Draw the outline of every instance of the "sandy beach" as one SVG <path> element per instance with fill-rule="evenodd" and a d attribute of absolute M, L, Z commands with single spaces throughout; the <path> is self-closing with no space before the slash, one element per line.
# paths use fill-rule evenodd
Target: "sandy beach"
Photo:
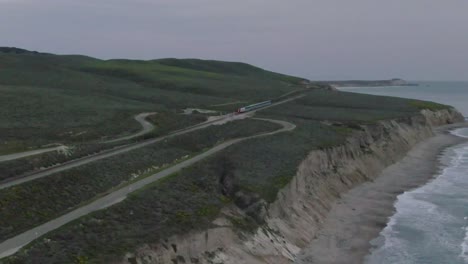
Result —
<path fill-rule="evenodd" d="M 316 237 L 308 247 L 304 249 L 298 257 L 296 263 L 304 264 L 308 263 L 347 264 L 362 263 L 372 246 L 369 242 L 378 236 L 380 232 L 386 225 L 389 217 L 393 215 L 395 210 L 394 203 L 399 194 L 423 185 L 436 176 L 441 164 L 438 157 L 442 151 L 451 146 L 467 142 L 468 140 L 450 134 L 449 131 L 458 127 L 468 127 L 468 123 L 463 123 L 436 128 L 434 136 L 418 144 L 400 161 L 386 168 L 377 179 L 372 182 L 367 182 L 352 189 L 341 197 L 333 206 Z"/>

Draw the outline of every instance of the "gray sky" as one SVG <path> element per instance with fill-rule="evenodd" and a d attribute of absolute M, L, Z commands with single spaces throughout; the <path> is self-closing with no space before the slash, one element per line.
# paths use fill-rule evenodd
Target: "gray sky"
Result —
<path fill-rule="evenodd" d="M 313 79 L 376 79 L 398 77 L 414 80 L 468 80 L 468 0 L 255 0 L 243 1 L 199 0 L 0 0 L 0 46 L 14 46 L 28 49 L 61 54 L 83 54 L 101 58 L 124 58 L 147 59 L 167 57 L 185 58 L 189 57 L 237 61 L 243 61 L 272 70 Z"/>

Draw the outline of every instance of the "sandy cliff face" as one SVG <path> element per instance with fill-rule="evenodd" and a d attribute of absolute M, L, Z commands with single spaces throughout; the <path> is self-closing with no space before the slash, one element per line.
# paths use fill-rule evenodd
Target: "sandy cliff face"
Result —
<path fill-rule="evenodd" d="M 265 224 L 258 228 L 252 233 L 241 233 L 232 226 L 224 215 L 239 216 L 243 214 L 238 208 L 225 208 L 221 217 L 214 221 L 215 228 L 196 233 L 173 237 L 156 245 L 146 245 L 135 252 L 127 254 L 121 263 L 225 263 L 240 264 L 271 263 L 280 264 L 293 262 L 296 254 L 312 240 L 334 201 L 343 193 L 360 183 L 374 179 L 386 167 L 402 158 L 415 144 L 433 135 L 432 127 L 452 123 L 464 121 L 463 116 L 453 109 L 434 112 L 425 110 L 420 115 L 409 118 L 379 122 L 373 125 L 363 126 L 361 130 L 350 137 L 345 145 L 328 149 L 312 151 L 300 165 L 294 178 L 279 194 L 275 202 L 265 207 Z"/>

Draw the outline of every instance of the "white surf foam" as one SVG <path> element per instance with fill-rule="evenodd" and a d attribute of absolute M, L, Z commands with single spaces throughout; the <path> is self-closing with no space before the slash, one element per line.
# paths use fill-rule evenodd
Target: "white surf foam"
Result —
<path fill-rule="evenodd" d="M 468 128 L 461 128 L 453 130 L 452 129 L 451 134 L 461 137 L 466 138 L 468 138 Z"/>
<path fill-rule="evenodd" d="M 465 236 L 464 240 L 461 245 L 461 252 L 460 257 L 464 259 L 464 261 L 468 263 L 468 226 L 464 228 L 465 230 Z M 465 218 L 466 220 L 466 217 Z"/>
<path fill-rule="evenodd" d="M 379 238 L 374 241 L 381 241 L 377 247 L 366 258 L 365 263 L 373 264 L 376 263 L 422 263 L 416 259 L 414 252 L 418 250 L 408 239 L 408 235 L 403 233 L 399 234 L 399 230 L 410 230 L 420 234 L 424 234 L 426 241 L 431 247 L 441 247 L 456 259 L 461 247 L 460 260 L 464 263 L 468 263 L 468 224 L 467 217 L 465 217 L 465 224 L 460 223 L 460 218 L 447 212 L 444 206 L 440 207 L 438 205 L 442 199 L 453 199 L 453 203 L 466 204 L 466 196 L 464 195 L 450 198 L 451 193 L 464 194 L 467 187 L 467 170 L 468 146 L 464 145 L 448 150 L 445 154 L 447 160 L 446 167 L 439 173 L 437 178 L 422 187 L 404 193 L 399 195 L 395 204 L 396 212 L 389 220 L 388 224 L 382 231 Z M 464 241 L 460 244 L 462 234 L 458 233 L 461 236 L 454 236 L 453 232 L 445 232 L 450 228 L 457 225 L 464 230 Z M 435 199 L 436 203 L 430 202 Z M 440 195 L 440 199 L 435 198 Z"/>

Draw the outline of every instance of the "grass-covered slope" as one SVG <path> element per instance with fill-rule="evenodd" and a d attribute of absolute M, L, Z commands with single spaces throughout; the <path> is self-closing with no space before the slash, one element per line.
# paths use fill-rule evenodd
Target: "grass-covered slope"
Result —
<path fill-rule="evenodd" d="M 166 59 L 146 61 L 128 60 L 101 60 L 84 56 L 70 55 L 63 56 L 34 52 L 13 48 L 0 48 L 0 103 L 2 111 L 0 118 L 0 154 L 18 151 L 51 143 L 64 143 L 88 141 L 133 132 L 139 129 L 139 124 L 134 121 L 132 116 L 138 113 L 149 111 L 163 113 L 173 113 L 187 107 L 205 107 L 242 100 L 250 102 L 276 97 L 288 92 L 297 90 L 301 83 L 302 79 L 270 72 L 247 64 L 240 63 L 186 59 Z"/>
<path fill-rule="evenodd" d="M 398 118 L 407 118 L 420 112 L 420 104 L 416 105 L 413 100 L 319 90 L 311 90 L 305 97 L 258 112 L 257 116 L 286 120 L 295 124 L 297 128 L 290 132 L 250 140 L 236 144 L 214 156 L 131 195 L 128 199 L 105 210 L 88 215 L 53 232 L 36 241 L 12 257 L 5 259 L 5 263 L 80 263 L 111 263 L 122 258 L 126 252 L 130 252 L 145 244 L 157 243 L 177 234 L 185 234 L 190 231 L 209 228 L 224 206 L 237 206 L 249 216 L 233 220 L 237 228 L 248 229 L 262 223 L 256 214 L 260 211 L 255 205 L 274 201 L 279 190 L 289 183 L 298 166 L 311 150 L 326 148 L 343 144 L 348 137 L 363 124 L 372 125 L 379 120 Z M 42 185 L 62 185 L 69 189 L 68 185 L 59 182 L 63 176 L 56 180 L 46 179 L 22 186 L 22 193 L 28 193 L 29 188 Z M 18 211 L 35 212 L 35 217 L 43 217 L 35 204 L 24 203 Z M 28 225 L 27 214 L 16 213 L 24 219 L 11 227 L 20 230 Z M 11 188 L 1 201 L 7 206 L 15 206 L 8 203 L 15 191 Z M 66 191 L 62 196 L 71 197 L 75 196 L 81 192 L 76 190 L 73 195 Z M 32 199 L 40 199 L 41 193 L 26 195 Z M 14 218 L 15 213 L 3 215 L 6 220 Z M 247 125 L 260 129 L 261 123 L 251 123 Z M 60 199 L 61 195 L 59 190 L 53 199 Z M 42 206 L 49 214 L 53 214 L 48 207 Z"/>
<path fill-rule="evenodd" d="M 58 217 L 66 211 L 76 207 L 115 187 L 146 176 L 153 174 L 163 168 L 177 163 L 184 159 L 197 154 L 225 140 L 272 131 L 279 129 L 278 125 L 264 121 L 247 119 L 210 127 L 187 134 L 179 136 L 138 149 L 54 174 L 50 176 L 1 190 L 0 199 L 0 242 L 21 232 Z"/>
<path fill-rule="evenodd" d="M 448 106 L 414 100 L 347 93 L 321 89 L 310 89 L 302 98 L 257 112 L 257 116 L 289 121 L 297 126 L 293 131 L 249 140 L 233 145 L 213 156 L 130 195 L 126 200 L 107 209 L 90 214 L 38 239 L 9 258 L 0 260 L 7 263 L 111 263 L 144 244 L 158 243 L 174 235 L 208 228 L 226 205 L 244 210 L 247 216 L 235 220 L 236 227 L 247 228 L 261 224 L 257 206 L 274 201 L 278 193 L 293 177 L 298 166 L 310 151 L 340 145 L 363 124 L 371 126 L 381 119 L 403 119 L 417 114 L 422 109 L 442 109 Z M 0 49 L 0 89 L 5 92 L 4 107 L 6 115 L 1 117 L 0 132 L 1 142 L 48 142 L 53 140 L 78 141 L 74 136 L 80 134 L 80 140 L 88 141 L 110 134 L 114 135 L 139 129 L 132 119 L 133 113 L 153 111 L 164 114 L 151 117 L 151 121 L 161 126 L 155 134 L 178 128 L 173 121 L 177 119 L 177 111 L 186 107 L 212 108 L 224 111 L 253 102 L 274 98 L 301 89 L 301 79 L 270 72 L 245 64 L 213 61 L 168 59 L 148 61 L 114 60 L 104 61 L 81 56 L 59 56 L 14 49 Z M 246 120 L 215 127 L 211 127 L 126 153 L 3 190 L 0 194 L 0 232 L 0 241 L 53 218 L 114 188 L 174 162 L 187 155 L 193 155 L 224 140 L 276 129 L 273 124 L 251 120 Z M 4 164 L 3 169 L 13 175 L 26 166 L 35 167 L 43 163 L 28 159 Z M 203 115 L 179 120 L 177 124 L 185 124 L 204 119 Z"/>

